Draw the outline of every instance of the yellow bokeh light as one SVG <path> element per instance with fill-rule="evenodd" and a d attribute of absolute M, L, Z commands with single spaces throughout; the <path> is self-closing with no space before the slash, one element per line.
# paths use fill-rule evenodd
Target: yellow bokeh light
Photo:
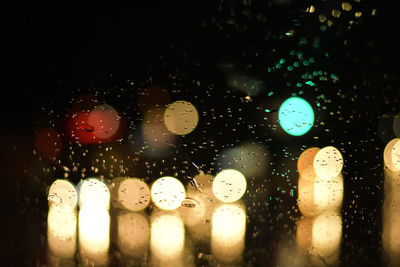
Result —
<path fill-rule="evenodd" d="M 198 123 L 199 117 L 197 110 L 195 106 L 189 102 L 185 101 L 176 101 L 168 106 L 164 113 L 164 123 L 168 130 L 174 134 L 179 135 L 185 135 L 190 133 L 196 128 Z"/>
<path fill-rule="evenodd" d="M 150 235 L 150 229 L 148 220 L 145 215 L 146 214 L 135 212 L 129 212 L 125 211 L 117 215 L 117 222 L 118 227 L 117 238 L 117 244 L 119 249 L 124 255 L 137 258 L 142 257 L 147 249 L 149 243 Z"/>
<path fill-rule="evenodd" d="M 182 221 L 178 215 L 169 213 L 165 213 L 161 212 L 152 215 L 151 226 L 151 230 L 150 247 L 152 255 L 156 257 L 159 261 L 170 261 L 180 257 L 183 251 L 185 238 L 185 230 L 184 225 Z"/>
<path fill-rule="evenodd" d="M 390 141 L 386 146 L 384 152 L 384 162 L 387 167 L 391 170 L 395 172 L 400 171 L 400 138 L 395 138 Z"/>
<path fill-rule="evenodd" d="M 302 152 L 300 156 L 299 157 L 297 164 L 297 168 L 300 175 L 300 176 L 307 177 L 311 177 L 315 176 L 314 165 L 314 159 L 316 155 L 319 151 L 320 149 L 316 147 L 311 147 L 313 148 L 309 148 Z"/>
<path fill-rule="evenodd" d="M 50 207 L 48 212 L 47 225 L 47 240 L 50 253 L 54 256 L 60 258 L 72 258 L 75 256 L 76 248 L 76 242 L 77 216 L 75 210 L 62 210 L 55 207 Z"/>
<path fill-rule="evenodd" d="M 139 179 L 135 178 L 124 178 L 120 177 L 113 179 L 111 191 L 111 196 L 112 202 L 116 207 L 121 208 L 127 209 L 133 211 L 138 211 L 142 210 L 146 208 L 150 202 L 150 190 L 147 184 Z"/>
<path fill-rule="evenodd" d="M 107 262 L 110 239 L 110 217 L 108 211 L 100 204 L 89 203 L 81 207 L 79 213 L 79 247 L 82 260 L 87 260 L 96 263 L 102 263 Z"/>
<path fill-rule="evenodd" d="M 67 180 L 63 179 L 56 179 L 50 187 L 48 195 L 49 205 L 50 207 L 55 206 L 58 208 L 67 209 L 71 210 L 75 209 L 78 201 L 78 195 L 77 191 L 75 187 L 72 183 Z"/>
<path fill-rule="evenodd" d="M 235 262 L 240 256 L 244 249 L 244 240 L 246 229 L 246 213 L 243 205 L 233 204 L 223 204 L 215 209 L 212 218 L 211 243 L 211 250 L 214 256 L 221 261 L 227 263 Z"/>
<path fill-rule="evenodd" d="M 323 148 L 315 155 L 314 162 L 314 170 L 316 174 L 319 178 L 328 180 L 333 178 L 339 175 L 342 170 L 343 166 L 343 158 L 339 150 L 332 146 L 328 146 Z"/>
<path fill-rule="evenodd" d="M 246 179 L 242 173 L 236 170 L 232 169 L 228 169 L 222 171 L 217 174 L 213 182 L 212 186 L 215 197 L 219 200 L 223 202 L 233 202 L 239 200 L 244 194 L 246 190 L 247 184 Z"/>
<path fill-rule="evenodd" d="M 163 210 L 172 210 L 176 209 L 181 206 L 182 202 L 186 197 L 185 189 L 182 183 L 178 179 L 171 177 L 162 177 L 158 179 L 152 184 L 151 191 L 151 198 L 153 203 L 159 208 Z"/>
<path fill-rule="evenodd" d="M 84 205 L 93 204 L 97 204 L 102 206 L 106 209 L 109 209 L 110 203 L 110 192 L 106 184 L 98 179 L 94 178 L 89 178 L 81 181 L 77 186 L 79 194 L 79 206 L 81 209 Z"/>

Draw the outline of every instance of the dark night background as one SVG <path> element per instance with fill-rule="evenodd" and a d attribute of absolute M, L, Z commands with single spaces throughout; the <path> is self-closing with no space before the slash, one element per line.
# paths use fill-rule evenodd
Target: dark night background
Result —
<path fill-rule="evenodd" d="M 326 112 L 340 110 L 348 124 L 325 115 L 326 124 L 332 123 L 329 135 L 321 130 L 313 135 L 321 135 L 316 145 L 331 144 L 341 147 L 346 162 L 344 170 L 343 231 L 341 261 L 343 266 L 377 266 L 381 264 L 381 210 L 383 195 L 383 169 L 381 157 L 385 144 L 379 137 L 377 125 L 383 113 L 400 113 L 399 61 L 400 57 L 398 37 L 399 26 L 397 10 L 391 5 L 382 1 L 362 1 L 358 6 L 366 14 L 376 7 L 377 16 L 364 16 L 351 30 L 346 30 L 347 20 L 343 15 L 330 30 L 321 33 L 317 16 L 300 16 L 308 6 L 314 2 L 318 12 L 326 9 L 328 14 L 335 1 L 282 1 L 289 4 L 279 4 L 275 1 L 234 1 L 230 0 L 201 3 L 173 2 L 124 8 L 108 8 L 101 11 L 76 7 L 55 8 L 21 7 L 8 13 L 8 29 L 5 35 L 6 75 L 3 84 L 1 107 L 1 148 L 2 192 L 2 252 L 6 257 L 4 266 L 36 266 L 36 262 L 44 263 L 46 259 L 46 197 L 34 182 L 27 181 L 27 170 L 33 158 L 33 144 L 39 121 L 43 122 L 49 107 L 59 114 L 68 107 L 71 93 L 79 88 L 83 92 L 88 88 L 106 88 L 108 99 L 117 106 L 119 100 L 113 92 L 114 87 L 122 86 L 129 78 L 145 85 L 149 76 L 157 83 L 171 87 L 170 73 L 180 76 L 184 87 L 191 79 L 215 85 L 214 98 L 206 103 L 211 106 L 220 104 L 218 99 L 226 93 L 226 84 L 218 64 L 225 61 L 234 61 L 236 69 L 265 79 L 268 88 L 279 88 L 282 82 L 279 74 L 268 74 L 265 70 L 269 60 L 275 60 L 274 49 L 283 56 L 298 42 L 283 42 L 278 39 L 265 39 L 267 31 L 272 36 L 294 28 L 297 36 L 320 37 L 320 48 L 331 55 L 329 60 L 317 60 L 320 67 L 336 74 L 341 78 L 337 86 L 327 85 L 326 97 L 333 101 Z M 276 263 L 274 252 L 278 245 L 276 232 L 283 231 L 277 222 L 276 229 L 269 224 L 259 238 L 246 240 L 248 254 L 244 257 L 255 266 L 264 262 Z M 312 137 L 300 137 L 294 141 L 281 138 L 267 144 L 272 152 L 279 152 L 283 142 L 290 150 L 297 144 L 310 146 L 316 143 Z M 268 107 L 268 97 L 259 96 L 248 109 L 248 114 L 237 114 L 249 121 L 256 121 L 251 107 Z M 182 93 L 190 98 L 201 93 L 193 86 Z M 250 226 L 259 225 L 256 212 L 250 215 Z M 289 95 L 291 88 L 281 87 L 276 94 Z M 237 29 L 225 21 L 232 19 L 231 10 L 235 11 L 234 19 Z M 273 217 L 280 212 L 261 210 Z M 251 16 L 241 15 L 244 9 L 250 9 Z M 259 52 L 263 57 L 251 57 L 251 52 Z M 265 20 L 256 20 L 256 14 L 263 14 Z M 338 97 L 337 87 L 342 89 L 343 98 Z M 316 94 L 306 92 L 306 97 L 313 98 Z M 294 26 L 296 18 L 300 18 L 300 26 Z M 260 139 L 272 137 L 262 133 Z M 220 105 L 234 105 L 239 103 L 232 102 Z M 273 233 L 268 233 L 267 229 L 275 229 Z M 253 69 L 247 68 L 250 63 L 254 65 Z M 355 211 L 364 217 L 354 215 Z M 237 137 L 242 138 L 240 130 Z"/>

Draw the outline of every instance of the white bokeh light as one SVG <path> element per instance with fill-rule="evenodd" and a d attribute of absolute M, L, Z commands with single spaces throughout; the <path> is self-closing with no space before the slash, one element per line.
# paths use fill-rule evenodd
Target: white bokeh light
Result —
<path fill-rule="evenodd" d="M 48 195 L 49 205 L 50 207 L 54 206 L 58 208 L 67 209 L 71 210 L 75 209 L 78 201 L 78 194 L 76 189 L 74 185 L 70 181 L 63 179 L 56 179 L 50 187 Z"/>
<path fill-rule="evenodd" d="M 212 187 L 214 194 L 216 198 L 223 202 L 233 202 L 239 200 L 244 194 L 246 190 L 247 184 L 246 179 L 242 173 L 236 170 L 232 169 L 228 169 L 222 171 L 217 174 L 213 182 Z"/>
<path fill-rule="evenodd" d="M 158 179 L 152 184 L 151 189 L 151 198 L 153 203 L 159 208 L 163 210 L 172 210 L 176 209 L 181 206 L 182 202 L 186 197 L 185 189 L 182 183 L 177 179 L 173 177 L 167 177 L 162 177 Z"/>
<path fill-rule="evenodd" d="M 79 206 L 81 209 L 84 205 L 91 204 L 98 204 L 105 208 L 105 209 L 109 209 L 110 203 L 110 192 L 107 185 L 99 179 L 95 178 L 87 178 L 89 179 L 82 180 L 77 186 L 79 197 Z"/>
<path fill-rule="evenodd" d="M 314 170 L 316 174 L 319 178 L 328 180 L 338 176 L 342 170 L 343 166 L 343 158 L 339 150 L 332 146 L 328 146 L 323 148 L 315 155 L 314 162 Z"/>

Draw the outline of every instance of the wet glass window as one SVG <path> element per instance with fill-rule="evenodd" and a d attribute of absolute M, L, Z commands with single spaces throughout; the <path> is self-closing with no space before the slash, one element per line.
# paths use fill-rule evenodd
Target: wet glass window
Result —
<path fill-rule="evenodd" d="M 400 266 L 400 79 L 397 34 L 399 27 L 397 10 L 388 2 L 363 0 L 336 1 L 256 0 L 221 0 L 187 3 L 167 2 L 160 4 L 136 3 L 136 7 L 84 10 L 77 7 L 52 8 L 20 7 L 12 12 L 5 42 L 9 85 L 3 87 L 1 146 L 2 150 L 2 210 L 4 266 Z"/>

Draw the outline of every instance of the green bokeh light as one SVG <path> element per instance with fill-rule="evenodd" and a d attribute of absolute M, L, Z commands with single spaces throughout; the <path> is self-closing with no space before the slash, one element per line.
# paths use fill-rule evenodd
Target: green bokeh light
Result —
<path fill-rule="evenodd" d="M 311 106 L 307 101 L 302 98 L 298 97 L 290 97 L 283 102 L 279 109 L 278 116 L 280 125 L 284 131 L 291 135 L 296 136 L 300 136 L 306 134 L 312 127 L 314 123 L 314 112 Z"/>

